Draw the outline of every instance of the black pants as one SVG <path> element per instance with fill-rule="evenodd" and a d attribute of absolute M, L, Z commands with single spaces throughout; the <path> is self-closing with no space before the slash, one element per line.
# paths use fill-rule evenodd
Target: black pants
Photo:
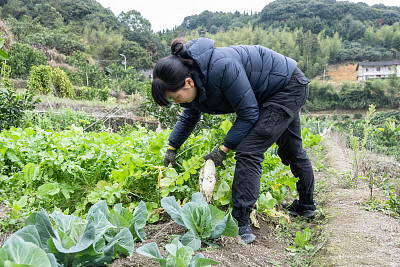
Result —
<path fill-rule="evenodd" d="M 236 148 L 235 160 L 237 160 L 236 165 L 232 189 L 233 207 L 233 216 L 238 222 L 240 226 L 250 223 L 250 214 L 259 196 L 260 190 L 260 181 L 262 169 L 261 163 L 264 159 L 264 154 L 275 142 L 278 146 L 278 154 L 284 164 L 289 166 L 294 176 L 299 178 L 296 187 L 299 193 L 299 199 L 301 203 L 308 204 L 313 204 L 314 179 L 314 175 L 311 163 L 308 156 L 302 145 L 300 120 L 299 113 L 301 108 L 305 103 L 308 97 L 308 83 L 311 81 L 297 68 L 292 76 L 288 85 L 280 90 L 260 106 L 260 113 L 259 120 L 243 141 Z"/>

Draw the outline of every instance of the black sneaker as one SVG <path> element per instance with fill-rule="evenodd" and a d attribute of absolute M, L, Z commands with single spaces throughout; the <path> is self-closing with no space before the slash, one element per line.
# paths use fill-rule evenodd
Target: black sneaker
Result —
<path fill-rule="evenodd" d="M 239 226 L 239 235 L 244 243 L 248 244 L 254 241 L 255 240 L 255 236 L 252 232 L 249 225 L 244 225 L 246 226 Z"/>
<path fill-rule="evenodd" d="M 292 204 L 282 204 L 284 210 L 288 211 L 290 215 L 295 216 L 301 216 L 305 218 L 313 218 L 318 211 L 315 204 L 301 204 L 298 199 L 294 200 Z"/>

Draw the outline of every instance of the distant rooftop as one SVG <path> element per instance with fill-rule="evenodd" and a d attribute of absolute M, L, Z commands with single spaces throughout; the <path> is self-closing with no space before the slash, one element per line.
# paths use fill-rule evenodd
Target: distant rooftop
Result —
<path fill-rule="evenodd" d="M 358 71 L 358 67 L 361 66 L 387 66 L 400 65 L 400 60 L 396 60 L 394 61 L 386 61 L 368 62 L 359 62 L 357 65 L 356 71 L 357 69 Z"/>

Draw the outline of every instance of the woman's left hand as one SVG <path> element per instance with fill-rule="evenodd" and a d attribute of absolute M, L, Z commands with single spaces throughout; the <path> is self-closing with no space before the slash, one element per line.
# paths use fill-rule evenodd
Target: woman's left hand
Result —
<path fill-rule="evenodd" d="M 226 148 L 222 146 L 217 149 L 214 150 L 210 153 L 204 156 L 204 160 L 206 160 L 210 159 L 214 161 L 215 166 L 219 166 L 221 165 L 223 160 L 225 159 L 227 152 L 225 152 L 221 149 Z"/>

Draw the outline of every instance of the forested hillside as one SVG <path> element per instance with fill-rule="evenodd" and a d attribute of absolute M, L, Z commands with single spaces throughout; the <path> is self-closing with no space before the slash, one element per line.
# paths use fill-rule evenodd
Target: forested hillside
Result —
<path fill-rule="evenodd" d="M 205 11 L 200 14 L 186 17 L 180 26 L 174 29 L 153 33 L 150 22 L 135 10 L 123 12 L 117 17 L 110 11 L 94 0 L 2 0 L 0 4 L 1 18 L 12 31 L 14 41 L 19 43 L 54 49 L 59 53 L 69 56 L 78 51 L 84 52 L 96 60 L 121 60 L 120 53 L 126 55 L 128 65 L 140 69 L 147 69 L 159 58 L 168 54 L 169 44 L 174 37 L 183 36 L 188 38 L 205 36 L 217 39 L 217 45 L 236 44 L 261 44 L 288 55 L 300 62 L 300 66 L 312 77 L 321 73 L 327 64 L 340 63 L 345 61 L 380 60 L 391 60 L 399 57 L 400 45 L 400 8 L 381 5 L 369 6 L 365 4 L 331 0 L 298 0 L 294 1 L 286 0 L 275 1 L 265 6 L 260 13 L 230 13 Z"/>
<path fill-rule="evenodd" d="M 94 0 L 45 0 L 6 0 L 0 2 L 1 12 L 1 19 L 11 28 L 15 42 L 25 44 L 54 49 L 59 53 L 69 56 L 78 51 L 86 53 L 95 59 L 110 60 L 120 59 L 119 53 L 124 53 L 128 59 L 128 65 L 141 69 L 149 68 L 155 60 L 164 55 L 165 49 L 159 37 L 151 31 L 151 23 L 135 10 L 124 12 L 117 17 L 108 9 L 104 8 Z"/>
<path fill-rule="evenodd" d="M 323 75 L 331 64 L 355 64 L 360 61 L 385 61 L 400 59 L 400 8 L 381 5 L 369 6 L 363 3 L 331 0 L 282 0 L 271 2 L 260 12 L 242 13 L 238 12 L 230 13 L 205 11 L 200 14 L 186 17 L 179 27 L 156 33 L 152 31 L 150 22 L 136 10 L 123 12 L 117 16 L 94 0 L 2 0 L 0 4 L 0 29 L 4 36 L 4 48 L 11 58 L 6 62 L 11 67 L 10 78 L 28 79 L 32 66 L 49 65 L 54 68 L 60 67 L 67 75 L 73 86 L 85 86 L 101 90 L 120 91 L 122 87 L 126 94 L 139 91 L 145 91 L 137 72 L 150 69 L 155 62 L 162 57 L 169 54 L 169 44 L 173 38 L 182 37 L 188 40 L 200 37 L 214 38 L 217 46 L 248 44 L 263 45 L 296 60 L 300 69 L 311 79 Z M 308 107 L 314 109 L 341 108 L 366 108 L 375 96 L 380 98 L 373 101 L 380 106 L 396 106 L 398 97 L 395 85 L 399 83 L 398 79 L 346 85 L 318 84 L 318 79 L 313 79 Z M 358 95 L 357 99 L 347 99 L 354 95 Z M 111 77 L 119 81 L 111 82 Z M 81 90 L 77 88 L 77 95 Z"/>
<path fill-rule="evenodd" d="M 353 3 L 344 1 L 326 0 L 279 0 L 266 5 L 261 12 L 253 14 L 242 14 L 216 13 L 205 11 L 198 15 L 186 17 L 184 21 L 177 29 L 185 33 L 195 30 L 200 34 L 209 33 L 214 34 L 228 31 L 236 28 L 251 25 L 253 32 L 257 28 L 269 31 L 286 28 L 287 31 L 296 32 L 299 28 L 303 34 L 309 32 L 311 39 L 307 38 L 310 43 L 315 42 L 312 36 L 323 34 L 332 38 L 336 33 L 342 39 L 341 48 L 338 54 L 330 58 L 330 63 L 337 63 L 350 60 L 360 61 L 365 60 L 388 60 L 399 57 L 400 45 L 400 7 L 389 7 L 381 4 L 372 6 L 362 3 Z M 298 45 L 302 50 L 302 36 L 299 36 Z M 241 41 L 246 43 L 246 39 Z"/>

